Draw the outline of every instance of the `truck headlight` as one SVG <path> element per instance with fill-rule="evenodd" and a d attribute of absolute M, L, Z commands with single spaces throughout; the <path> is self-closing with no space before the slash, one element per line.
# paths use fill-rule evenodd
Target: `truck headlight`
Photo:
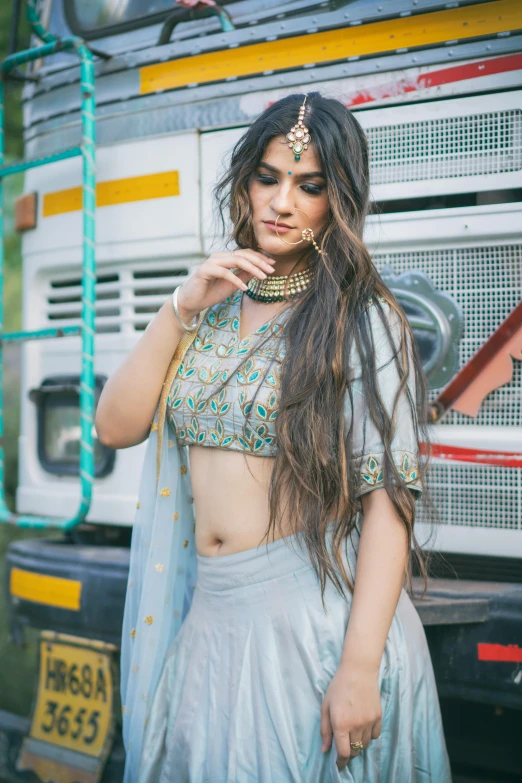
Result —
<path fill-rule="evenodd" d="M 54 376 L 44 379 L 38 389 L 32 389 L 29 393 L 29 397 L 37 405 L 37 451 L 39 460 L 44 470 L 57 475 L 79 475 L 80 438 L 81 434 L 79 400 L 80 376 Z M 95 463 L 95 478 L 104 477 L 113 470 L 115 459 L 115 450 L 101 444 L 97 437 L 93 423 L 93 440 Z M 101 376 L 95 376 L 95 409 L 106 378 Z"/>

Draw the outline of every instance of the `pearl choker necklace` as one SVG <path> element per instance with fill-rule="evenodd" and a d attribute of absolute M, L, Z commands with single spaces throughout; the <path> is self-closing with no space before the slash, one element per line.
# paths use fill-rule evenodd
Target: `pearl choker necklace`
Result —
<path fill-rule="evenodd" d="M 255 277 L 251 278 L 247 284 L 248 288 L 245 292 L 251 299 L 262 302 L 268 303 L 284 301 L 289 298 L 293 298 L 297 296 L 308 288 L 314 279 L 315 271 L 309 268 L 291 275 L 275 276 L 269 276 L 267 279 L 261 280 Z M 284 295 L 285 284 L 288 282 L 287 291 L 287 296 Z"/>

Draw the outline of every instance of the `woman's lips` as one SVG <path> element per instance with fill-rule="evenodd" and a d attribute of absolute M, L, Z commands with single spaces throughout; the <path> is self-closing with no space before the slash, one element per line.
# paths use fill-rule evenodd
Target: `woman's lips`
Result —
<path fill-rule="evenodd" d="M 286 226 L 282 224 L 278 223 L 277 228 L 277 233 L 282 234 L 294 229 L 292 227 Z M 275 233 L 276 231 L 275 222 L 264 221 L 264 225 Z"/>

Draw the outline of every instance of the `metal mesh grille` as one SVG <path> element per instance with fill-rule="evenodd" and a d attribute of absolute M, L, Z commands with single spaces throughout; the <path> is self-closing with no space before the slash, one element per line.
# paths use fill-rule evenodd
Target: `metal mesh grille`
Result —
<path fill-rule="evenodd" d="M 54 327 L 72 326 L 81 325 L 82 305 L 82 291 L 81 278 L 62 277 L 49 281 L 48 287 L 45 298 L 45 309 L 48 323 Z M 95 328 L 97 333 L 111 333 L 120 331 L 121 314 L 121 306 L 118 274 L 97 275 L 96 282 L 96 312 Z"/>
<path fill-rule="evenodd" d="M 522 168 L 522 110 L 515 109 L 457 117 L 442 118 L 375 127 L 366 130 L 371 152 L 371 179 L 372 185 L 484 175 L 518 171 Z"/>
<path fill-rule="evenodd" d="M 189 268 L 185 266 L 177 268 L 169 267 L 150 268 L 147 264 L 137 268 L 127 268 L 115 273 L 109 273 L 97 276 L 96 289 L 96 316 L 95 327 L 96 333 L 128 333 L 145 330 L 148 324 L 177 286 L 185 281 L 189 273 Z M 48 323 L 55 327 L 81 325 L 82 290 L 81 278 L 68 276 L 54 279 L 49 282 L 45 297 L 45 310 Z"/>
<path fill-rule="evenodd" d="M 183 283 L 189 273 L 189 268 L 175 269 L 170 268 L 150 269 L 146 268 L 142 270 L 136 270 L 132 271 L 133 324 L 136 331 L 144 331 L 148 324 L 177 286 Z"/>
<path fill-rule="evenodd" d="M 515 307 L 522 298 L 522 245 L 497 245 L 396 253 L 375 253 L 372 258 L 379 271 L 388 264 L 396 274 L 413 269 L 422 270 L 428 275 L 436 288 L 450 294 L 463 310 L 465 329 L 460 345 L 459 367 L 463 366 Z M 486 397 L 475 419 L 453 412 L 448 413 L 441 421 L 441 425 L 455 424 L 478 425 L 520 425 L 522 421 L 522 363 L 514 361 L 514 380 Z M 433 398 L 438 390 L 432 390 Z"/>
<path fill-rule="evenodd" d="M 522 470 L 482 466 L 439 464 L 431 464 L 427 484 L 443 524 L 486 528 L 513 530 L 522 529 Z M 419 504 L 419 521 L 427 521 Z"/>

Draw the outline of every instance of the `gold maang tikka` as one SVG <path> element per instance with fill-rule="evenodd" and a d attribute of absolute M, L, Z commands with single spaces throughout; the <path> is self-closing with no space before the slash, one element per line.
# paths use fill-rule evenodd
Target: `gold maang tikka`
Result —
<path fill-rule="evenodd" d="M 307 149 L 311 139 L 308 129 L 304 124 L 304 116 L 306 99 L 306 95 L 304 101 L 299 111 L 298 121 L 296 125 L 294 125 L 286 136 L 289 143 L 289 147 L 293 150 L 296 162 L 298 162 L 303 151 Z"/>

